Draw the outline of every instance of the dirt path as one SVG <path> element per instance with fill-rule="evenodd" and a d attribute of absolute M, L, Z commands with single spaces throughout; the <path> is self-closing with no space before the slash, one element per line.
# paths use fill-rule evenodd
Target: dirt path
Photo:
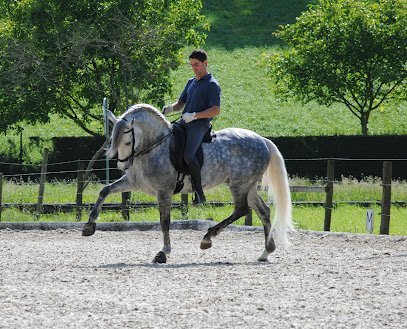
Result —
<path fill-rule="evenodd" d="M 98 232 L 90 238 L 81 237 L 79 230 L 22 231 L 0 230 L 0 328 L 262 328 L 407 328 L 407 237 L 375 237 L 351 235 L 321 235 L 299 232 L 293 236 L 293 245 L 288 252 L 278 249 L 272 256 L 269 263 L 262 264 L 255 261 L 263 250 L 263 232 L 222 232 L 214 241 L 212 249 L 202 252 L 198 247 L 204 231 L 176 230 L 171 232 L 173 251 L 168 264 L 154 265 L 149 263 L 162 245 L 160 231 Z"/>

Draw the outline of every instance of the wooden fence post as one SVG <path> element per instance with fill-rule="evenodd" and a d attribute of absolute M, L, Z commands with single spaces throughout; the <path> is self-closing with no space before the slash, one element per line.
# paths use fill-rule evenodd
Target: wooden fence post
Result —
<path fill-rule="evenodd" d="M 188 217 L 188 194 L 181 194 L 181 216 L 183 220 L 186 220 Z"/>
<path fill-rule="evenodd" d="M 131 192 L 122 192 L 122 216 L 124 220 L 129 221 L 130 219 L 130 213 L 129 204 L 131 197 Z"/>
<path fill-rule="evenodd" d="M 384 234 L 389 235 L 390 218 L 391 198 L 391 191 L 392 169 L 392 162 L 388 161 L 383 161 L 383 171 L 382 188 L 383 194 L 382 192 L 381 211 L 381 217 L 380 234 Z"/>
<path fill-rule="evenodd" d="M 334 161 L 333 159 L 329 159 L 327 163 L 327 184 L 325 189 L 326 193 L 325 210 L 324 227 L 324 231 L 330 231 L 331 221 L 332 206 L 333 194 L 334 171 Z"/>
<path fill-rule="evenodd" d="M 39 189 L 38 199 L 36 211 L 36 216 L 38 220 L 40 214 L 41 214 L 43 206 L 43 200 L 45 185 L 47 168 L 48 158 L 48 154 L 49 150 L 45 147 L 43 155 L 43 160 L 41 168 L 40 184 Z"/>
<path fill-rule="evenodd" d="M 4 173 L 0 172 L 0 223 L 2 219 L 2 197 L 3 181 L 3 174 Z"/>
<path fill-rule="evenodd" d="M 84 165 L 83 161 L 79 160 L 78 165 L 78 174 L 77 183 L 76 204 L 76 217 L 77 221 L 80 221 L 82 216 L 83 197 L 84 185 Z"/>

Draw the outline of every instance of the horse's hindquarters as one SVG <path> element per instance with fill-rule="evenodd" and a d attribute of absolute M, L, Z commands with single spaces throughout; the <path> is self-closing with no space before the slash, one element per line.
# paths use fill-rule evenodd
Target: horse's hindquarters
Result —
<path fill-rule="evenodd" d="M 202 170 L 202 177 L 205 188 L 215 186 L 227 182 L 233 185 L 244 185 L 258 181 L 262 176 L 268 166 L 270 159 L 270 151 L 265 142 L 264 138 L 251 131 L 242 129 L 232 128 L 219 131 L 216 134 L 216 138 L 212 143 L 204 144 L 204 160 Z"/>

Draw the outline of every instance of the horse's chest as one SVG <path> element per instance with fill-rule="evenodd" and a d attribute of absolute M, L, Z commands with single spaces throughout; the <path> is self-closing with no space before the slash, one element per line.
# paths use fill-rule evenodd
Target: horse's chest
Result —
<path fill-rule="evenodd" d="M 158 190 L 172 183 L 170 179 L 172 176 L 168 165 L 154 163 L 148 163 L 143 166 L 139 166 L 134 172 L 134 179 L 137 183 L 137 187 L 142 191 L 146 193 L 155 195 Z"/>

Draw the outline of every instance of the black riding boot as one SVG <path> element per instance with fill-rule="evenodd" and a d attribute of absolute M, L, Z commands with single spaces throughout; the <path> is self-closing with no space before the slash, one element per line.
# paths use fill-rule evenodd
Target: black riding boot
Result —
<path fill-rule="evenodd" d="M 195 160 L 194 163 L 190 163 L 188 167 L 189 171 L 190 170 L 192 186 L 194 192 L 194 196 L 193 205 L 202 205 L 206 203 L 206 201 L 202 188 L 201 177 L 201 173 L 199 164 L 197 160 Z"/>

